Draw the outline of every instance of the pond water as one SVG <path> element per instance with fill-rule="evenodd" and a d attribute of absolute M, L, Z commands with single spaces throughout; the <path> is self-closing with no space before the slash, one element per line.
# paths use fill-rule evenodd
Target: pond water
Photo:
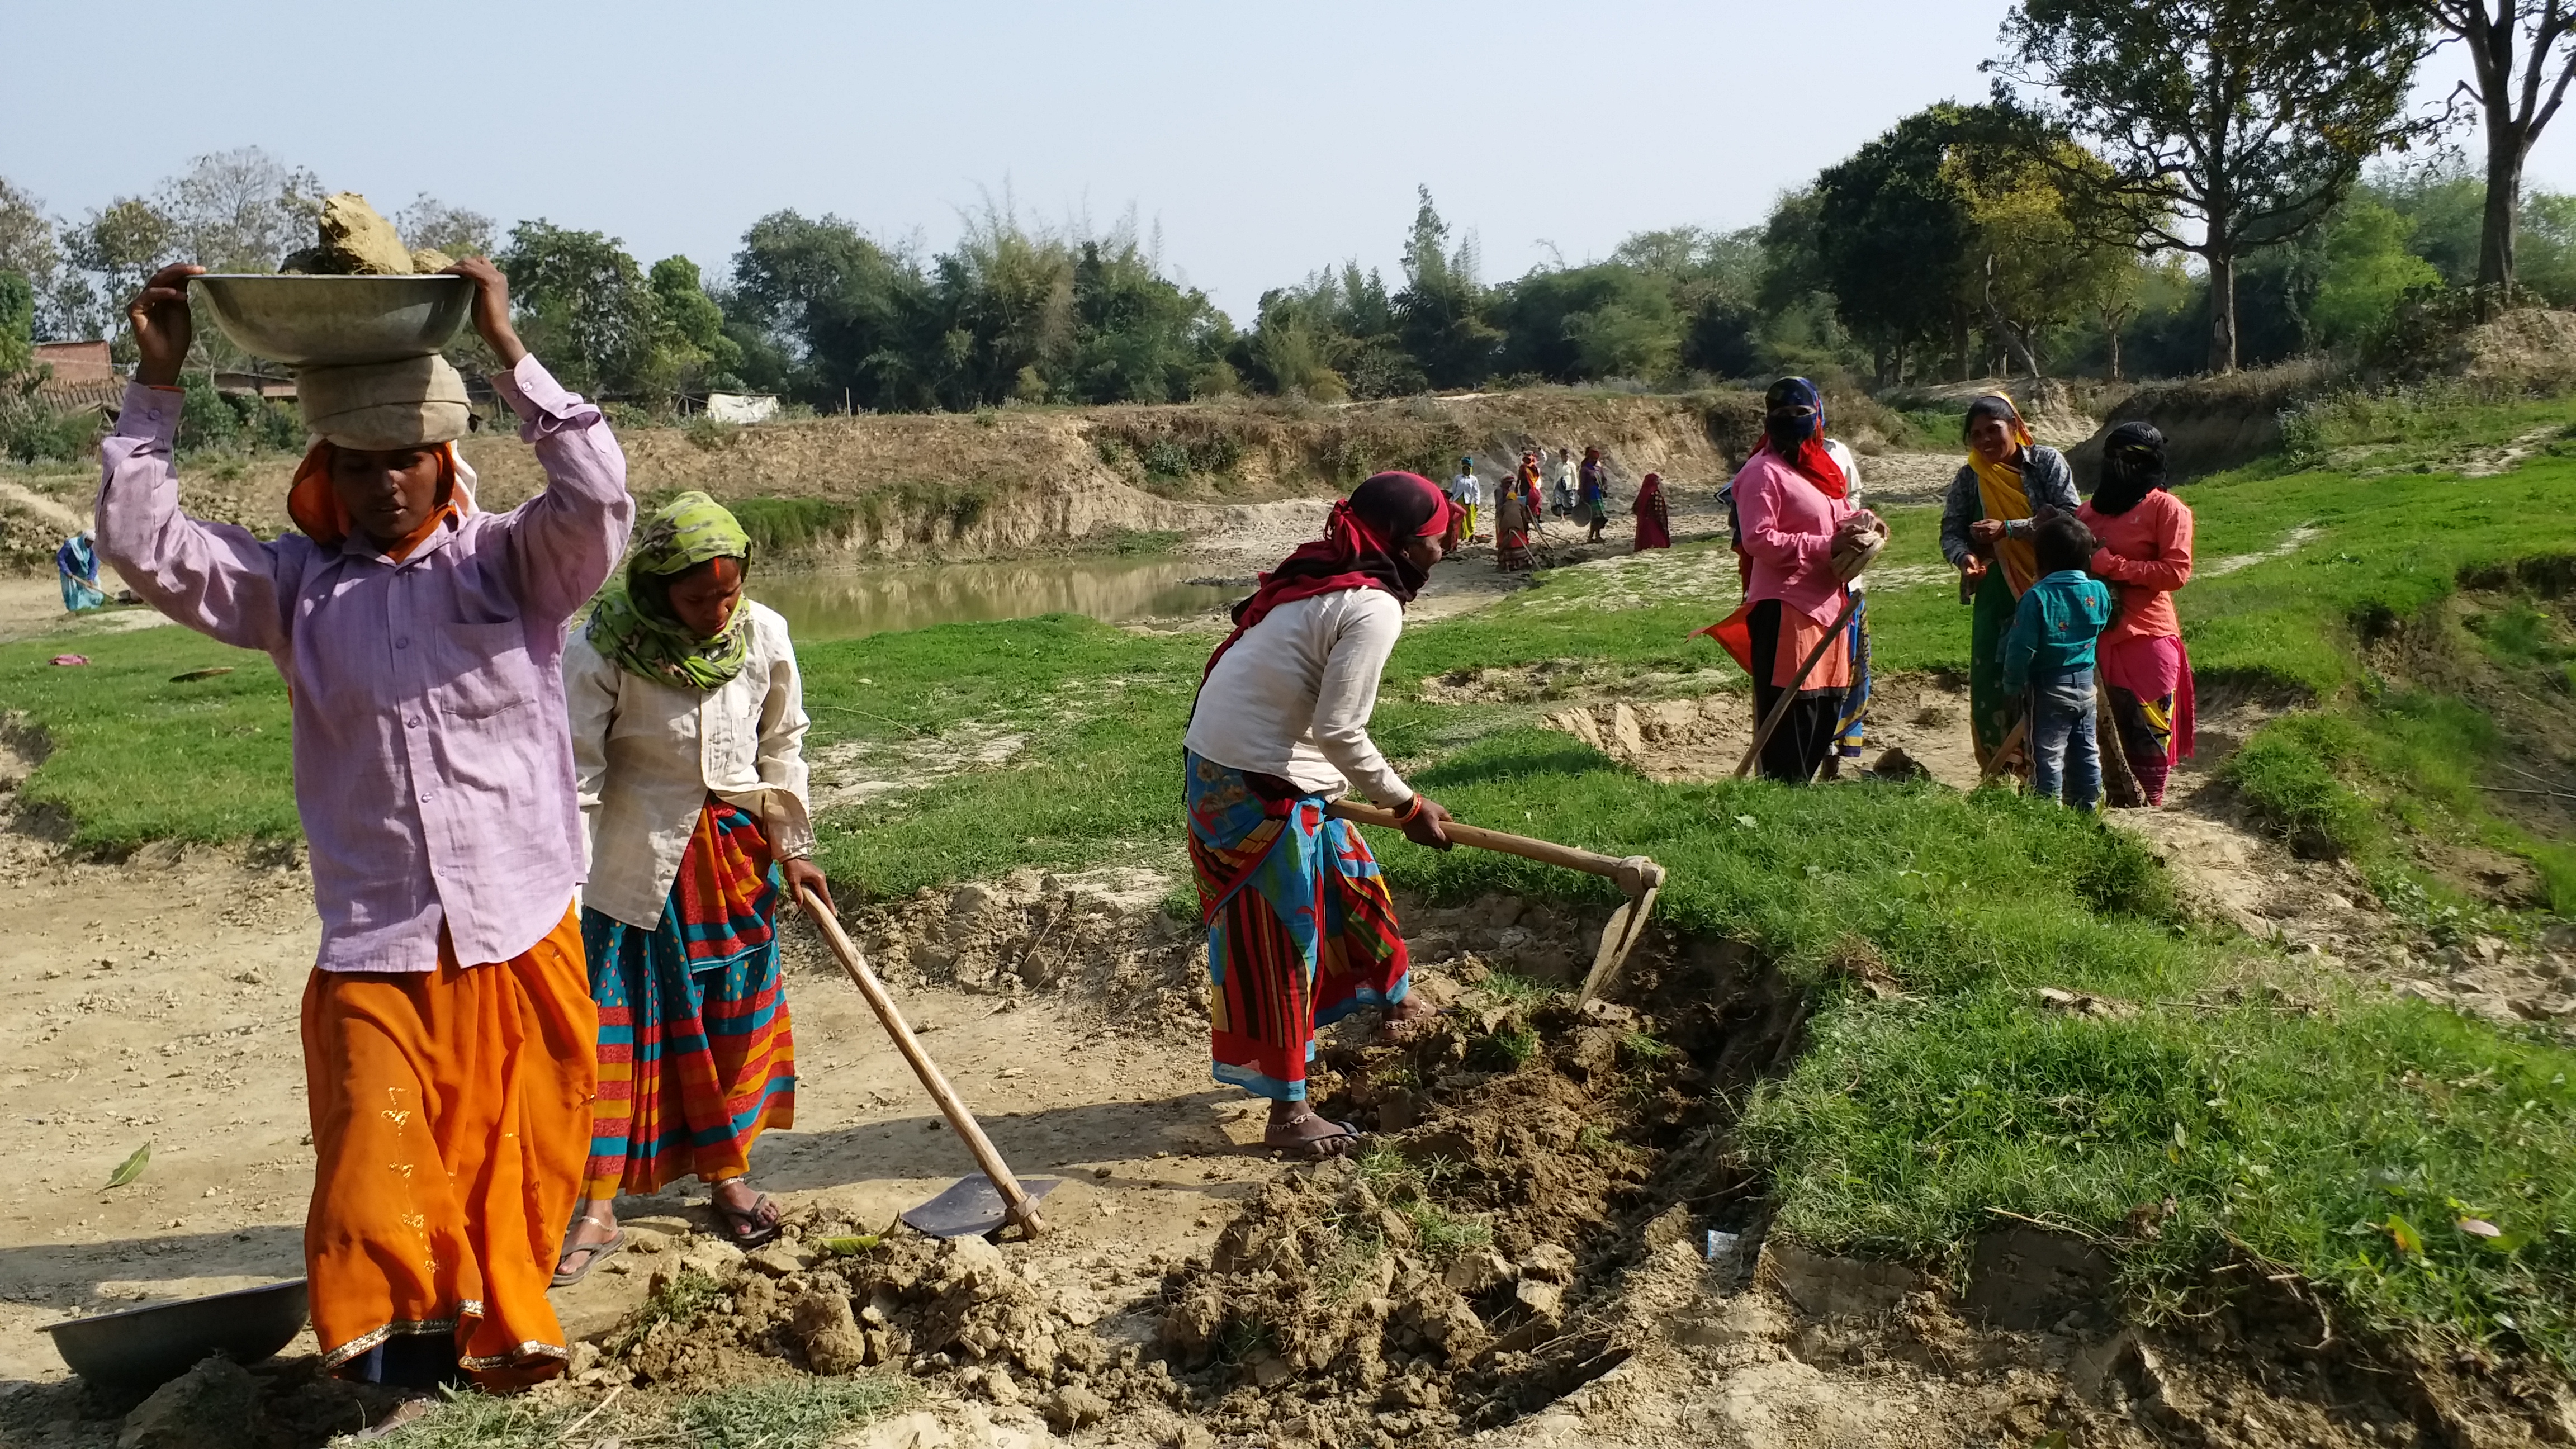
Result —
<path fill-rule="evenodd" d="M 1188 582 L 1221 570 L 1205 563 L 1166 559 L 1092 559 L 1018 562 L 977 562 L 753 574 L 747 592 L 784 616 L 799 642 L 917 629 L 943 623 L 993 621 L 1067 611 L 1114 623 L 1149 617 L 1187 616 L 1219 610 L 1250 592 L 1249 584 L 1211 585 Z"/>

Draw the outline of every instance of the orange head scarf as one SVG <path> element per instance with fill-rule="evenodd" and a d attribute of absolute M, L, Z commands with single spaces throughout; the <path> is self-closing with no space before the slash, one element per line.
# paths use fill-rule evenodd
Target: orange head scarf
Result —
<path fill-rule="evenodd" d="M 287 507 L 291 519 L 299 530 L 325 549 L 337 549 L 351 533 L 352 524 L 332 485 L 331 470 L 339 448 L 327 439 L 316 439 L 298 468 L 291 483 Z M 470 486 L 460 486 L 460 479 L 472 477 L 463 465 L 453 441 L 434 445 L 441 464 L 437 505 L 419 527 L 382 552 L 389 559 L 399 563 L 448 522 L 459 523 L 474 510 Z"/>

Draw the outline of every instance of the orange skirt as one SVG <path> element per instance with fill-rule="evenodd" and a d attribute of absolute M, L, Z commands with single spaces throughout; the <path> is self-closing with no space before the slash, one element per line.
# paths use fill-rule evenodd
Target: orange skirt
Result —
<path fill-rule="evenodd" d="M 461 967 L 443 930 L 438 967 L 419 973 L 313 972 L 303 1001 L 302 1032 L 318 1172 L 304 1237 L 314 1325 L 326 1368 L 335 1368 L 397 1335 L 452 1333 L 461 1366 L 484 1387 L 509 1387 L 549 1377 L 569 1358 L 564 1336 L 546 1295 L 589 1147 L 596 1025 L 576 912 L 570 911 L 546 938 L 505 963 Z"/>

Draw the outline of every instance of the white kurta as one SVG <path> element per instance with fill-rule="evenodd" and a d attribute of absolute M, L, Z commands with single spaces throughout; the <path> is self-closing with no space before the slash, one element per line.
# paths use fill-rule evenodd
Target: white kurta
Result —
<path fill-rule="evenodd" d="M 1383 670 L 1402 630 L 1403 606 L 1391 595 L 1376 588 L 1354 588 L 1280 604 L 1236 642 L 1207 674 L 1184 742 L 1189 750 L 1218 764 L 1284 778 L 1304 790 L 1335 796 L 1355 788 L 1382 805 L 1401 805 L 1413 795 L 1374 744 L 1367 731 Z"/>
<path fill-rule="evenodd" d="M 744 668 L 722 687 L 706 693 L 640 677 L 606 660 L 577 629 L 564 650 L 563 669 L 590 874 L 582 902 L 628 925 L 657 928 L 701 809 L 710 793 L 759 817 L 777 860 L 809 858 L 814 842 L 802 741 L 809 724 L 801 699 L 801 679 L 785 623 L 775 612 L 746 598 L 739 607 L 750 614 L 751 648 Z"/>

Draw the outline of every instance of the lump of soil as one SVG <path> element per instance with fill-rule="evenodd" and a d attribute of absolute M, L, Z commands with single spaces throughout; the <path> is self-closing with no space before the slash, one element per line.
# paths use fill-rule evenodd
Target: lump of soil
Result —
<path fill-rule="evenodd" d="M 360 194 L 343 192 L 328 197 L 322 207 L 317 245 L 291 254 L 281 265 L 280 272 L 313 275 L 410 275 L 425 268 L 416 267 L 413 253 L 403 245 L 394 226 L 374 210 Z"/>
<path fill-rule="evenodd" d="M 219 1354 L 210 1356 L 189 1372 L 161 1386 L 128 1415 L 117 1441 L 118 1449 L 255 1449 L 264 1427 L 261 1384 L 235 1362 Z"/>

